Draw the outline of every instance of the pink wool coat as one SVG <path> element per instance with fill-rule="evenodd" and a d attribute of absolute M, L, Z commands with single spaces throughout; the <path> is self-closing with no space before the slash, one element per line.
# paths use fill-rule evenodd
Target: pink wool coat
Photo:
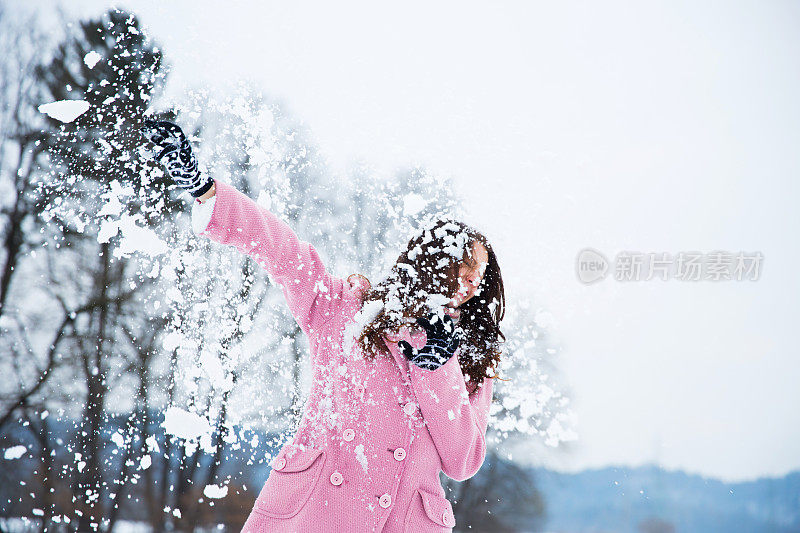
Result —
<path fill-rule="evenodd" d="M 455 524 L 452 508 L 439 481 L 439 471 L 460 482 L 476 474 L 484 461 L 486 449 L 485 435 L 492 394 L 492 381 L 489 377 L 470 395 L 456 354 L 438 370 L 430 371 L 409 363 L 396 345 L 403 338 L 419 349 L 426 344 L 425 330 L 403 326 L 398 335 L 386 336 L 389 352 L 369 362 L 355 344 L 355 337 L 369 318 L 366 304 L 362 309 L 359 289 L 327 271 L 313 245 L 300 240 L 284 222 L 227 183 L 216 181 L 216 196 L 202 205 L 195 203 L 191 212 L 194 232 L 247 253 L 266 269 L 272 280 L 281 285 L 292 314 L 309 339 L 313 366 L 313 383 L 300 425 L 292 441 L 283 447 L 271 463 L 272 468 L 242 531 L 250 533 L 277 532 L 450 532 Z"/>

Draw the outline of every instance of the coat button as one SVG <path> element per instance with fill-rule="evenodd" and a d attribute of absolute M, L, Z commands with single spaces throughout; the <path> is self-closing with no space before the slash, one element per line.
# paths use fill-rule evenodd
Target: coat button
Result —
<path fill-rule="evenodd" d="M 343 439 L 348 442 L 353 440 L 355 436 L 355 433 L 353 429 L 347 428 L 343 433 Z"/>
<path fill-rule="evenodd" d="M 395 459 L 398 461 L 402 461 L 405 458 L 406 454 L 405 450 L 401 447 L 396 449 L 395 449 L 393 454 Z"/>
<path fill-rule="evenodd" d="M 414 402 L 409 402 L 404 405 L 403 410 L 406 414 L 410 416 L 414 414 L 416 412 L 417 406 Z"/>
<path fill-rule="evenodd" d="M 388 508 L 391 504 L 391 496 L 388 494 L 384 494 L 380 497 L 379 501 L 379 505 L 383 508 Z"/>
<path fill-rule="evenodd" d="M 343 477 L 341 473 L 337 472 L 335 472 L 330 476 L 330 480 L 333 485 L 337 486 L 341 485 L 343 481 Z"/>
<path fill-rule="evenodd" d="M 454 521 L 450 514 L 446 511 L 443 514 L 443 521 L 446 526 L 451 527 L 454 525 Z"/>
<path fill-rule="evenodd" d="M 274 464 L 274 468 L 275 470 L 279 470 L 283 469 L 286 465 L 286 460 L 284 457 L 280 457 Z"/>

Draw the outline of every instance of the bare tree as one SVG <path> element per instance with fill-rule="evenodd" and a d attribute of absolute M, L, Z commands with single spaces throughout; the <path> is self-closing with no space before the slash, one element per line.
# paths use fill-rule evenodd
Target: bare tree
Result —
<path fill-rule="evenodd" d="M 0 188 L 6 191 L 0 204 L 0 227 L 2 231 L 2 244 L 0 268 L 0 317 L 4 313 L 11 283 L 20 258 L 37 245 L 36 235 L 25 227 L 38 214 L 35 198 L 30 195 L 34 187 L 34 173 L 42 158 L 44 147 L 41 143 L 43 137 L 40 131 L 43 122 L 35 107 L 42 95 L 41 83 L 35 72 L 36 66 L 44 61 L 49 39 L 37 26 L 32 15 L 20 21 L 20 16 L 8 12 L 6 5 L 0 5 L 0 48 L 3 52 L 0 62 Z"/>
<path fill-rule="evenodd" d="M 43 237 L 37 227 L 42 213 L 35 190 L 35 182 L 39 177 L 38 166 L 46 161 L 41 130 L 44 122 L 35 107 L 44 92 L 34 68 L 44 60 L 51 39 L 38 28 L 33 17 L 25 17 L 9 12 L 4 4 L 0 4 L 0 48 L 4 52 L 0 58 L 0 192 L 0 243 L 0 351 L 9 356 L 0 360 L 0 366 L 12 379 L 5 379 L 0 386 L 0 434 L 40 391 L 50 377 L 57 362 L 56 355 L 58 346 L 69 327 L 69 317 L 52 317 L 52 323 L 59 323 L 46 350 L 42 353 L 33 348 L 34 342 L 26 328 L 28 321 L 27 310 L 10 304 L 12 288 L 22 295 L 33 280 L 30 268 L 22 259 L 40 247 Z"/>
<path fill-rule="evenodd" d="M 136 121 L 146 107 L 154 89 L 161 60 L 161 53 L 147 41 L 134 16 L 119 10 L 110 10 L 101 18 L 80 23 L 80 30 L 63 41 L 49 62 L 34 69 L 51 100 L 84 99 L 92 109 L 67 124 L 51 120 L 41 142 L 48 152 L 50 176 L 39 183 L 39 204 L 59 238 L 48 244 L 57 257 L 51 264 L 48 288 L 69 318 L 71 352 L 63 358 L 84 390 L 75 390 L 84 400 L 73 399 L 82 409 L 75 445 L 80 467 L 70 472 L 77 516 L 70 524 L 79 530 L 112 530 L 116 514 L 116 501 L 124 492 L 126 486 L 113 480 L 129 476 L 129 448 L 117 464 L 109 459 L 108 396 L 124 378 L 124 351 L 133 349 L 122 334 L 124 324 L 139 320 L 144 329 L 151 322 L 134 295 L 146 291 L 151 281 L 145 277 L 131 287 L 130 280 L 137 276 L 139 265 L 125 257 L 117 255 L 119 237 L 98 238 L 97 228 L 103 224 L 103 206 L 98 200 L 121 183 L 136 186 L 141 163 L 128 156 L 133 137 L 129 126 Z M 92 66 L 85 59 L 90 51 L 99 54 L 103 60 Z M 76 308 L 86 309 L 79 315 Z"/>

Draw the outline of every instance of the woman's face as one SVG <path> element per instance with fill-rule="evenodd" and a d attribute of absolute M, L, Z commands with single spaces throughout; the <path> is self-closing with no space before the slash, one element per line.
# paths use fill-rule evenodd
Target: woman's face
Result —
<path fill-rule="evenodd" d="M 488 253 L 486 249 L 479 241 L 475 241 L 472 247 L 473 255 L 462 263 L 459 270 L 459 288 L 456 294 L 450 301 L 448 305 L 452 307 L 458 307 L 479 292 L 481 282 L 483 278 L 488 261 Z"/>

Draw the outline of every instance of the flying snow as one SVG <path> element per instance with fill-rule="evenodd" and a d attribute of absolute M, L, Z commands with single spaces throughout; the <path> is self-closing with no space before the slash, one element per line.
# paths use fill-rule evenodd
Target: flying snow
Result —
<path fill-rule="evenodd" d="M 4 459 L 9 460 L 15 460 L 20 458 L 27 452 L 27 448 L 22 445 L 19 445 L 6 449 L 4 455 Z"/>
<path fill-rule="evenodd" d="M 39 112 L 44 113 L 54 119 L 64 123 L 69 123 L 73 121 L 88 110 L 90 106 L 89 103 L 83 100 L 62 100 L 38 106 Z"/>
<path fill-rule="evenodd" d="M 356 459 L 360 464 L 365 473 L 367 473 L 367 458 L 364 452 L 364 444 L 359 444 L 355 449 L 356 455 Z"/>
<path fill-rule="evenodd" d="M 216 499 L 224 498 L 228 492 L 228 486 L 220 486 L 211 484 L 213 485 L 206 485 L 203 492 L 204 495 L 209 498 Z"/>
<path fill-rule="evenodd" d="M 211 433 L 211 427 L 207 419 L 194 413 L 189 412 L 177 407 L 169 407 L 165 413 L 165 419 L 162 424 L 166 433 L 173 435 L 177 437 L 192 440 Z"/>
<path fill-rule="evenodd" d="M 120 431 L 118 431 L 113 434 L 112 433 L 111 439 L 114 444 L 119 448 L 121 448 L 125 445 L 125 441 L 124 437 Z"/>
<path fill-rule="evenodd" d="M 118 220 L 106 219 L 101 224 L 97 239 L 101 243 L 107 242 L 114 236 L 121 232 L 122 237 L 120 245 L 114 252 L 115 257 L 125 257 L 137 251 L 153 256 L 161 255 L 169 250 L 167 244 L 162 241 L 153 230 L 137 225 L 136 220 L 141 216 L 123 214 Z"/>
<path fill-rule="evenodd" d="M 343 337 L 343 349 L 345 354 L 351 353 L 355 344 L 366 326 L 374 320 L 383 308 L 383 302 L 379 300 L 372 300 L 364 303 L 362 307 L 346 325 Z"/>
<path fill-rule="evenodd" d="M 90 51 L 85 55 L 83 59 L 85 63 L 89 69 L 93 69 L 95 65 L 99 62 L 102 57 L 100 54 L 95 51 Z"/>

